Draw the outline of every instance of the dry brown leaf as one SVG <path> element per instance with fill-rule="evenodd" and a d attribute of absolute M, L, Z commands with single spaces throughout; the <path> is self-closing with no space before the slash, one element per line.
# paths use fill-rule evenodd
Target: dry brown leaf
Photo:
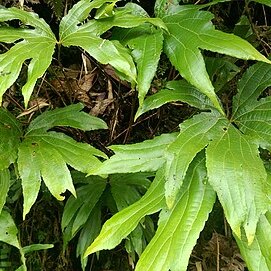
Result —
<path fill-rule="evenodd" d="M 37 98 L 35 99 L 34 99 L 29 102 L 29 106 L 31 106 L 26 110 L 22 112 L 22 113 L 17 116 L 17 118 L 31 114 L 45 107 L 50 105 L 51 104 L 47 103 L 45 99 L 41 98 Z"/>
<path fill-rule="evenodd" d="M 107 74 L 114 79 L 123 85 L 129 88 L 130 86 L 130 85 L 127 81 L 121 80 L 117 74 L 116 73 L 112 66 L 108 64 L 109 65 L 105 65 L 104 68 L 105 73 Z"/>

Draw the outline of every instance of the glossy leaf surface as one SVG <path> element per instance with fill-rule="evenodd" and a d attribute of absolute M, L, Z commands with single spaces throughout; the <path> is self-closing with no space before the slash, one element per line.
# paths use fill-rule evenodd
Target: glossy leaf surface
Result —
<path fill-rule="evenodd" d="M 178 101 L 187 103 L 192 106 L 196 107 L 203 110 L 207 110 L 213 108 L 212 102 L 210 100 L 207 96 L 200 92 L 193 86 L 183 79 L 178 81 L 171 81 L 167 82 L 165 88 L 152 95 L 147 97 L 144 101 L 142 105 L 138 110 L 137 115 L 139 116 L 151 110 L 158 108 L 167 103 L 172 102 L 176 102 Z"/>
<path fill-rule="evenodd" d="M 167 204 L 170 208 L 173 206 L 176 196 L 183 183 L 189 165 L 193 160 L 197 153 L 198 153 L 203 149 L 213 140 L 214 140 L 227 121 L 218 115 L 210 113 L 202 113 L 184 122 L 180 126 L 180 132 L 176 140 L 168 146 L 165 153 L 166 159 L 166 169 L 165 174 L 166 178 L 165 193 Z"/>
<path fill-rule="evenodd" d="M 253 241 L 257 223 L 261 215 L 267 211 L 270 205 L 270 201 L 267 196 L 266 191 L 266 181 L 267 175 L 262 161 L 259 156 L 258 146 L 253 141 L 250 137 L 243 135 L 233 126 L 228 126 L 217 140 L 210 143 L 206 152 L 206 156 L 209 181 L 215 190 L 222 205 L 227 219 L 234 233 L 240 238 L 241 236 L 241 226 L 244 227 L 249 244 Z"/>
<path fill-rule="evenodd" d="M 120 44 L 117 40 L 111 41 L 100 38 L 100 35 L 106 32 L 114 26 L 126 28 L 136 27 L 147 22 L 151 23 L 159 27 L 166 28 L 163 22 L 157 18 L 150 18 L 133 15 L 129 9 L 116 9 L 113 14 L 111 9 L 112 16 L 108 16 L 107 18 L 97 18 L 84 23 L 83 22 L 94 8 L 100 8 L 103 4 L 111 2 L 114 3 L 117 1 L 101 1 L 81 1 L 75 5 L 63 19 L 60 24 L 60 42 L 65 46 L 79 46 L 85 50 L 102 64 L 111 64 L 120 74 L 124 75 L 127 80 L 134 83 L 137 81 L 136 69 L 132 58 L 128 50 Z"/>
<path fill-rule="evenodd" d="M 141 107 L 144 99 L 149 89 L 150 89 L 151 83 L 155 75 L 158 64 L 162 50 L 163 44 L 163 33 L 161 29 L 154 29 L 154 27 L 144 25 L 144 26 L 131 29 L 120 29 L 114 33 L 114 38 L 118 39 L 121 43 L 129 47 L 132 51 L 131 53 L 136 64 L 138 74 L 137 75 L 137 79 L 138 83 L 137 86 L 139 103 L 139 107 Z"/>

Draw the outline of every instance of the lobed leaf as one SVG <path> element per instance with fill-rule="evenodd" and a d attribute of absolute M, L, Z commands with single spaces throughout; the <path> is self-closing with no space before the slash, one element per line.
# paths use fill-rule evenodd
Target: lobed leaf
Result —
<path fill-rule="evenodd" d="M 18 146 L 20 142 L 20 138 L 22 134 L 22 131 L 19 123 L 13 115 L 6 110 L 2 108 L 0 108 L 0 132 L 1 136 L 0 141 L 0 170 L 2 170 L 8 168 L 11 163 L 14 163 L 17 158 L 17 154 Z"/>
<path fill-rule="evenodd" d="M 123 8 L 113 9 L 113 6 L 116 1 L 84 1 L 84 4 L 76 4 L 62 20 L 60 24 L 60 42 L 65 46 L 70 46 L 72 45 L 79 46 L 85 50 L 102 64 L 110 64 L 121 74 L 125 76 L 127 80 L 133 83 L 137 81 L 136 69 L 132 58 L 129 51 L 116 40 L 112 41 L 106 40 L 98 37 L 113 27 L 130 28 L 137 27 L 143 24 L 148 23 L 152 24 L 160 28 L 166 29 L 166 27 L 162 20 L 158 18 L 151 18 L 134 14 L 129 6 Z M 85 22 L 83 21 L 88 17 L 85 15 L 95 8 L 98 8 L 95 18 Z M 110 9 L 108 16 L 102 17 L 98 15 L 100 7 L 103 11 L 107 8 Z M 81 11 L 84 15 L 78 16 Z"/>
<path fill-rule="evenodd" d="M 89 174 L 93 174 L 97 175 L 119 173 L 149 172 L 153 172 L 160 168 L 165 162 L 164 152 L 168 144 L 175 140 L 177 134 L 173 133 L 171 134 L 165 134 L 158 136 L 151 140 L 147 140 L 141 143 L 132 144 L 128 145 L 115 145 L 109 147 L 116 153 L 110 159 L 105 161 L 100 167 L 89 172 Z"/>
<path fill-rule="evenodd" d="M 163 192 L 164 181 L 163 176 L 160 171 L 158 171 L 155 179 L 146 193 L 141 199 L 133 204 L 114 215 L 113 217 L 106 221 L 102 228 L 102 230 L 98 237 L 94 241 L 87 249 L 85 253 L 85 257 L 94 252 L 105 249 L 111 249 L 118 245 L 121 241 L 124 238 L 132 231 L 136 228 L 141 219 L 147 215 L 157 212 L 164 206 L 164 190 Z"/>
<path fill-rule="evenodd" d="M 38 196 L 41 180 L 41 176 L 52 195 L 59 200 L 63 200 L 64 198 L 63 193 L 68 190 L 75 195 L 75 191 L 68 167 L 60 153 L 42 140 L 38 140 L 32 141 L 31 138 L 29 140 L 25 140 L 19 147 L 18 162 L 18 168 L 22 181 L 24 200 L 24 207 L 23 218 L 27 214 Z"/>
<path fill-rule="evenodd" d="M 251 244 L 254 239 L 257 223 L 261 215 L 265 213 L 270 207 L 270 200 L 267 195 L 266 188 L 266 183 L 267 175 L 262 161 L 259 155 L 258 147 L 250 137 L 242 134 L 233 125 L 224 128 L 224 131 L 218 139 L 210 143 L 206 151 L 206 162 L 209 180 L 210 183 L 216 192 L 224 210 L 226 218 L 237 237 L 241 239 L 241 227 L 243 227 L 249 244 Z"/>
<path fill-rule="evenodd" d="M 87 0 L 82 0 L 75 4 L 69 11 L 67 15 L 63 17 L 60 23 L 59 29 L 60 31 L 60 42 L 68 38 L 70 34 L 71 35 L 78 30 L 78 25 L 82 24 L 82 22 L 86 20 L 93 9 L 97 9 L 101 7 L 103 4 L 113 2 L 117 2 L 113 0 L 112 1 L 108 0 L 97 0 L 93 1 Z"/>
<path fill-rule="evenodd" d="M 56 42 L 56 39 L 48 24 L 43 19 L 39 18 L 37 14 L 13 7 L 8 9 L 4 8 L 0 8 L 0 22 L 3 22 L 17 19 L 21 21 L 24 27 L 19 28 L 7 27 L 0 27 L 0 42 L 12 43 L 17 42 L 7 52 L 0 54 L 0 102 L 2 101 L 2 97 L 6 90 L 15 82 L 19 75 L 23 64 L 25 61 L 30 59 L 28 66 L 28 71 L 26 84 L 23 86 L 22 90 L 25 106 L 27 106 L 31 94 L 38 78 L 42 77 L 49 66 L 51 62 Z M 40 52 L 44 55 L 41 59 Z M 34 27 L 32 29 L 27 26 L 29 26 Z"/>
<path fill-rule="evenodd" d="M 37 198 L 40 187 L 41 177 L 53 196 L 60 200 L 64 199 L 62 194 L 68 189 L 75 197 L 75 191 L 70 172 L 66 164 L 70 165 L 76 169 L 83 172 L 87 172 L 95 168 L 101 163 L 96 156 L 106 158 L 105 154 L 91 146 L 85 143 L 79 143 L 67 136 L 61 133 L 52 132 L 47 132 L 47 130 L 57 125 L 73 127 L 86 130 L 94 129 L 105 128 L 106 124 L 101 120 L 79 111 L 84 107 L 80 104 L 68 106 L 67 107 L 46 112 L 42 114 L 38 117 L 29 125 L 28 130 L 23 141 L 19 147 L 18 158 L 18 169 L 22 181 L 24 200 L 24 205 L 23 218 L 27 214 Z"/>
<path fill-rule="evenodd" d="M 93 169 L 101 165 L 101 161 L 97 157 L 105 158 L 106 160 L 107 156 L 104 153 L 88 144 L 84 143 L 77 142 L 65 134 L 53 132 L 49 132 L 42 136 L 42 140 L 48 145 L 48 148 L 53 148 L 57 150 L 61 155 L 67 164 L 71 165 L 75 169 L 82 172 L 87 173 Z M 33 136 L 32 138 L 34 141 L 35 139 Z"/>
<path fill-rule="evenodd" d="M 203 228 L 208 216 L 211 211 L 216 198 L 215 193 L 212 188 L 207 182 L 206 177 L 206 170 L 204 162 L 204 159 L 197 157 L 190 167 L 186 177 L 185 183 L 180 192 L 172 210 L 163 209 L 161 212 L 158 224 L 158 228 L 153 238 L 143 253 L 138 262 L 135 270 L 144 271 L 153 270 L 168 271 L 169 269 L 173 271 L 186 271 L 190 255 L 200 233 Z"/>
<path fill-rule="evenodd" d="M 271 62 L 262 55 L 251 45 L 246 41 L 232 34 L 224 33 L 215 29 L 211 22 L 214 15 L 208 12 L 190 9 L 179 13 L 165 16 L 163 19 L 168 29 L 169 34 L 165 36 L 165 42 L 164 49 L 171 62 L 185 79 L 210 98 L 215 107 L 222 113 L 223 111 L 215 94 L 214 89 L 207 73 L 202 55 L 200 49 L 208 50 L 244 59 L 249 59 L 262 61 L 267 63 Z"/>

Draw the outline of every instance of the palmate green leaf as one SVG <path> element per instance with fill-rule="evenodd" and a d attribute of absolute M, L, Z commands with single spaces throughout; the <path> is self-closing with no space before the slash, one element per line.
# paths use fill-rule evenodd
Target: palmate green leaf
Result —
<path fill-rule="evenodd" d="M 197 153 L 198 153 L 203 149 L 223 131 L 224 126 L 227 125 L 227 120 L 223 118 L 219 117 L 219 115 L 211 113 L 202 113 L 191 118 L 185 121 L 180 125 L 180 132 L 175 141 L 168 145 L 168 147 L 165 152 L 166 164 L 165 177 L 166 181 L 165 188 L 165 193 L 167 205 L 171 208 L 175 201 L 176 196 L 183 183 L 189 165 L 193 160 Z"/>
<path fill-rule="evenodd" d="M 5 169 L 0 171 L 0 214 L 1 212 L 3 207 L 6 201 L 6 198 L 9 190 L 10 184 L 10 173 L 8 169 Z"/>
<path fill-rule="evenodd" d="M 118 245 L 121 241 L 124 238 L 133 231 L 141 220 L 145 216 L 159 211 L 164 205 L 164 179 L 161 170 L 157 172 L 155 180 L 152 183 L 150 187 L 144 196 L 138 201 L 114 215 L 113 217 L 106 221 L 104 225 L 100 234 L 94 241 L 87 249 L 85 253 L 85 257 L 94 252 L 105 249 L 111 249 Z"/>
<path fill-rule="evenodd" d="M 147 97 L 144 101 L 142 105 L 137 112 L 137 117 L 151 110 L 158 108 L 167 103 L 179 101 L 187 103 L 192 106 L 196 107 L 202 110 L 214 109 L 212 103 L 208 97 L 199 91 L 193 86 L 183 79 L 178 81 L 171 81 L 167 82 L 165 88 L 152 95 Z"/>
<path fill-rule="evenodd" d="M 155 75 L 163 45 L 163 33 L 161 29 L 155 29 L 154 27 L 145 25 L 131 29 L 119 29 L 115 31 L 113 37 L 117 39 L 124 45 L 128 46 L 132 51 L 131 53 L 136 64 L 138 73 L 137 78 L 138 83 L 137 85 L 139 104 L 139 110 L 148 91 L 150 89 L 151 83 Z"/>
<path fill-rule="evenodd" d="M 18 146 L 20 142 L 20 136 L 22 135 L 22 131 L 19 123 L 13 115 L 6 110 L 2 108 L 0 108 L 0 135 L 1 133 L 0 142 L 0 170 L 2 170 L 8 168 L 10 164 L 14 162 L 16 160 L 17 156 Z"/>
<path fill-rule="evenodd" d="M 151 140 L 147 140 L 143 142 L 134 144 L 122 145 L 114 145 L 109 147 L 114 151 L 115 155 L 111 156 L 110 159 L 106 160 L 101 166 L 89 172 L 89 174 L 93 174 L 97 175 L 119 173 L 149 172 L 153 172 L 160 168 L 165 162 L 164 151 L 166 149 L 167 145 L 174 141 L 177 135 L 174 133 L 170 134 L 165 134 L 158 136 Z"/>
<path fill-rule="evenodd" d="M 0 103 L 2 100 L 2 96 L 7 89 L 13 84 L 18 77 L 22 66 L 26 60 L 30 60 L 28 67 L 27 81 L 22 89 L 25 105 L 27 106 L 29 99 L 38 78 L 42 76 L 50 65 L 56 42 L 56 38 L 48 25 L 43 19 L 39 18 L 37 14 L 13 7 L 8 9 L 4 8 L 0 8 L 0 22 L 18 19 L 22 22 L 23 27 L 19 28 L 14 28 L 10 26 L 0 28 L 0 42 L 11 43 L 17 42 L 6 52 L 0 55 Z M 39 56 L 42 51 L 42 58 Z M 32 29 L 28 27 L 28 26 L 34 27 Z"/>
<path fill-rule="evenodd" d="M 238 92 L 233 101 L 233 113 L 232 120 L 240 127 L 241 131 L 247 134 L 251 135 L 257 139 L 262 147 L 271 150 L 271 97 L 259 99 L 258 98 L 263 91 L 268 87 L 271 86 L 271 69 L 270 65 L 263 63 L 257 63 L 248 69 L 241 79 L 238 84 Z"/>
<path fill-rule="evenodd" d="M 135 270 L 142 271 L 157 270 L 162 271 L 166 271 L 170 270 L 175 271 L 186 271 L 190 255 L 199 235 L 202 230 L 215 201 L 216 196 L 214 191 L 207 181 L 205 162 L 201 155 L 196 158 L 189 168 L 186 178 L 185 183 L 180 192 L 172 210 L 163 209 L 161 212 L 158 224 L 158 228 L 155 235 L 140 258 L 138 262 Z"/>
<path fill-rule="evenodd" d="M 261 216 L 259 221 L 257 227 L 255 238 L 252 244 L 248 245 L 246 240 L 242 240 L 238 238 L 236 238 L 237 243 L 243 257 L 246 263 L 249 270 L 256 271 L 267 271 L 271 270 L 271 213 L 270 211 Z"/>
<path fill-rule="evenodd" d="M 270 207 L 270 200 L 267 194 L 267 186 L 266 182 L 267 176 L 263 163 L 259 155 L 258 147 L 249 136 L 244 135 L 233 126 L 229 125 L 217 140 L 210 143 L 206 151 L 206 162 L 208 173 L 209 181 L 215 190 L 222 205 L 227 219 L 234 233 L 241 239 L 241 227 L 243 227 L 249 244 L 252 243 L 255 233 L 257 223 L 261 215 L 265 213 Z"/>
<path fill-rule="evenodd" d="M 100 38 L 99 36 L 109 30 L 114 26 L 127 28 L 136 27 L 147 22 L 151 23 L 160 27 L 166 28 L 163 22 L 157 18 L 153 18 L 141 17 L 137 15 L 133 15 L 129 9 L 117 9 L 107 18 L 91 19 L 85 23 L 83 22 L 88 16 L 89 12 L 96 8 L 100 8 L 104 4 L 112 5 L 109 3 L 114 3 L 117 1 L 105 1 L 97 0 L 91 1 L 81 1 L 75 5 L 63 19 L 60 24 L 60 43 L 65 46 L 79 46 L 85 50 L 102 64 L 111 64 L 117 71 L 126 76 L 126 79 L 131 82 L 136 82 L 136 69 L 132 58 L 128 50 L 117 41 L 111 41 Z"/>
<path fill-rule="evenodd" d="M 18 160 L 18 167 L 20 176 L 22 180 L 23 193 L 24 197 L 24 207 L 23 218 L 24 218 L 37 198 L 42 178 L 51 193 L 54 196 L 59 200 L 63 200 L 62 192 L 63 194 L 67 189 L 74 195 L 76 195 L 75 191 L 69 170 L 62 156 L 56 149 L 52 148 L 42 140 L 38 140 L 34 137 L 24 141 L 19 147 Z"/>
<path fill-rule="evenodd" d="M 4 242 L 17 248 L 20 249 L 20 245 L 17 237 L 18 231 L 16 226 L 11 216 L 7 211 L 3 210 L 2 211 L 0 214 L 0 241 L 3 242 Z"/>
<path fill-rule="evenodd" d="M 260 216 L 265 213 L 270 205 L 270 199 L 268 199 L 266 189 L 266 172 L 262 161 L 259 156 L 258 146 L 254 139 L 241 133 L 227 120 L 214 113 L 202 113 L 186 121 L 181 124 L 179 135 L 175 141 L 169 145 L 165 153 L 166 161 L 165 180 L 166 178 L 165 193 L 167 205 L 171 208 L 175 202 L 176 196 L 183 183 L 184 178 L 189 165 L 197 153 L 206 147 L 206 157 L 209 181 L 218 195 L 220 201 L 224 209 L 226 217 L 236 235 L 240 237 L 242 227 L 244 227 L 249 243 L 253 241 L 257 223 Z"/>
<path fill-rule="evenodd" d="M 46 131 L 56 125 L 69 126 L 86 130 L 103 128 L 107 125 L 100 120 L 80 111 L 82 105 L 78 105 L 74 105 L 44 113 L 34 120 L 30 125 L 22 143 L 20 144 L 18 154 L 18 167 L 20 176 L 22 180 L 23 193 L 24 197 L 24 205 L 23 218 L 27 214 L 37 198 L 42 178 L 52 195 L 61 200 L 65 199 L 61 194 L 68 190 L 75 195 L 75 191 L 70 173 L 67 164 L 78 170 L 87 173 L 94 167 L 98 167 L 101 162 L 96 156 L 106 158 L 105 154 L 91 146 L 85 143 L 80 143 L 76 141 L 64 134 L 51 131 Z"/>
<path fill-rule="evenodd" d="M 214 89 L 207 73 L 203 57 L 200 51 L 200 49 L 208 50 L 243 59 L 248 59 L 257 60 L 269 63 L 271 62 L 262 55 L 250 44 L 246 41 L 232 34 L 224 33 L 215 29 L 211 22 L 213 18 L 213 14 L 205 11 L 200 11 L 192 9 L 188 9 L 176 14 L 171 14 L 163 17 L 163 20 L 168 28 L 169 34 L 165 34 L 165 40 L 164 49 L 171 62 L 185 79 L 210 98 L 216 108 L 221 112 L 223 111 L 215 94 Z"/>

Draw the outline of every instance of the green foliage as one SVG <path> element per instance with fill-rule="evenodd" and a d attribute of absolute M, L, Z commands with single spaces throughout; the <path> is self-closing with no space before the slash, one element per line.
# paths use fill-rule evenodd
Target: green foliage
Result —
<path fill-rule="evenodd" d="M 220 103 L 217 98 L 211 81 L 206 70 L 204 59 L 200 50 L 208 50 L 244 59 L 255 59 L 266 62 L 270 62 L 256 51 L 255 48 L 246 41 L 232 34 L 229 34 L 216 30 L 211 22 L 214 17 L 212 13 L 205 11 L 200 11 L 200 6 L 179 6 L 177 0 L 176 2 L 160 1 L 156 1 L 156 6 L 155 11 L 157 16 L 161 18 L 167 27 L 167 31 L 162 32 L 157 30 L 153 35 L 150 26 L 137 28 L 133 29 L 132 31 L 124 29 L 119 30 L 118 36 L 122 43 L 129 46 L 133 50 L 132 54 L 137 65 L 138 71 L 138 85 L 140 109 L 141 111 L 142 102 L 147 92 L 150 87 L 150 83 L 154 76 L 154 69 L 156 69 L 162 48 L 161 44 L 164 39 L 164 51 L 171 62 L 185 79 L 193 85 L 210 99 L 214 106 L 218 110 L 223 113 Z M 142 79 L 139 74 L 143 74 Z M 140 116 L 139 111 L 136 116 Z"/>
<path fill-rule="evenodd" d="M 0 171 L 0 185 L 1 189 L 0 200 L 0 214 L 1 212 L 3 207 L 6 201 L 6 199 L 10 185 L 10 176 L 8 168 Z"/>
<path fill-rule="evenodd" d="M 113 12 L 114 5 L 117 1 L 100 0 L 90 1 L 82 0 L 75 5 L 66 16 L 61 19 L 59 30 L 59 41 L 58 41 L 47 23 L 36 14 L 24 11 L 17 8 L 0 8 L 0 22 L 5 22 L 16 19 L 20 20 L 23 25 L 19 28 L 15 28 L 9 25 L 0 27 L 0 42 L 11 43 L 17 42 L 10 50 L 0 55 L 0 102 L 4 93 L 15 81 L 18 77 L 22 66 L 25 60 L 31 59 L 28 68 L 27 81 L 22 90 L 24 97 L 26 107 L 37 80 L 42 76 L 50 65 L 56 44 L 66 46 L 79 46 L 85 50 L 102 64 L 110 64 L 130 82 L 136 82 L 136 70 L 131 56 L 126 48 L 120 45 L 119 41 L 110 41 L 99 37 L 114 26 L 118 26 L 127 28 L 136 27 L 147 22 L 163 28 L 166 28 L 162 21 L 158 19 L 146 18 L 132 15 L 130 9 L 120 9 Z M 96 15 L 92 20 L 87 20 L 90 12 L 96 8 Z M 108 16 L 102 15 L 109 7 L 112 9 Z M 40 59 L 40 52 L 43 52 L 43 57 Z"/>
<path fill-rule="evenodd" d="M 18 231 L 16 226 L 11 216 L 7 211 L 3 210 L 0 215 L 0 229 L 1 227 L 0 236 L 0 241 L 6 243 L 15 247 L 20 250 L 19 251 L 21 256 L 22 265 L 15 271 L 23 270 L 21 271 L 27 271 L 27 269 L 25 255 L 34 251 L 46 249 L 53 248 L 53 245 L 49 244 L 33 244 L 29 246 L 23 247 L 21 247 L 21 245 L 17 235 L 18 235 Z"/>
<path fill-rule="evenodd" d="M 74 172 L 73 177 L 75 182 L 80 185 L 76 191 L 77 198 L 71 196 L 66 203 L 62 219 L 62 226 L 65 244 L 77 235 L 76 234 L 80 231 L 77 247 L 77 256 L 81 255 L 81 261 L 82 267 L 85 271 L 87 261 L 84 257 L 85 252 L 88 247 L 98 235 L 102 225 L 101 216 L 102 208 L 107 207 L 113 214 L 138 201 L 143 204 L 143 199 L 147 195 L 142 196 L 142 192 L 146 190 L 150 185 L 149 174 L 143 173 L 121 175 L 121 174 L 111 175 L 108 179 L 92 176 L 86 178 L 81 174 Z M 148 234 L 152 235 L 152 231 L 147 229 L 152 229 L 152 221 L 147 218 L 142 220 L 140 215 L 140 225 L 137 223 L 130 224 L 128 228 L 120 229 L 120 233 L 128 232 L 127 235 L 134 230 L 129 236 L 126 241 L 126 248 L 135 259 L 135 253 L 140 255 L 146 246 L 148 239 Z M 148 201 L 148 214 L 152 213 L 150 208 L 158 208 L 152 205 L 154 200 L 151 205 Z M 116 244 L 108 244 L 109 248 L 113 248 Z M 118 220 L 119 228 L 122 224 L 122 220 Z M 102 199 L 107 199 L 111 197 L 111 200 L 105 201 Z M 110 238 L 110 233 L 104 241 Z M 155 200 L 159 203 L 159 197 Z M 120 236 L 119 242 L 123 239 Z"/>
<path fill-rule="evenodd" d="M 29 126 L 21 141 L 19 136 L 21 132 L 18 121 L 14 118 L 10 117 L 6 110 L 1 109 L 1 122 L 5 124 L 6 130 L 14 136 L 5 138 L 8 142 L 3 141 L 1 148 L 8 144 L 9 148 L 10 158 L 6 160 L 6 156 L 1 156 L 0 163 L 7 167 L 6 168 L 1 171 L 0 180 L 2 184 L 1 197 L 1 210 L 5 201 L 9 186 L 9 173 L 7 169 L 8 166 L 17 159 L 17 163 L 20 177 L 22 181 L 24 200 L 24 207 L 23 218 L 27 214 L 37 198 L 42 178 L 51 193 L 59 200 L 65 199 L 61 194 L 67 190 L 71 191 L 75 196 L 75 191 L 67 164 L 78 170 L 86 173 L 101 162 L 97 157 L 107 158 L 104 153 L 85 143 L 79 143 L 63 133 L 48 130 L 56 126 L 68 126 L 84 130 L 104 129 L 108 127 L 102 120 L 79 111 L 84 107 L 80 104 L 75 104 L 64 108 L 46 112 L 35 119 Z M 5 136 L 6 131 L 2 132 Z"/>
<path fill-rule="evenodd" d="M 9 9 L 1 8 L 0 11 L 0 22 L 3 22 L 16 19 L 20 20 L 22 23 L 22 28 L 16 28 L 8 26 L 9 25 L 0 28 L 0 42 L 13 43 L 19 41 L 8 51 L 0 55 L 0 101 L 2 101 L 2 97 L 4 93 L 15 81 L 18 77 L 23 64 L 27 59 L 31 59 L 28 65 L 27 81 L 22 90 L 25 100 L 25 104 L 27 105 L 36 82 L 45 72 L 50 65 L 56 41 L 55 37 L 48 24 L 46 24 L 44 20 L 39 18 L 37 14 L 24 11 L 14 7 Z M 40 57 L 40 52 L 43 52 L 43 58 Z M 35 28 L 33 29 L 29 28 L 28 26 Z"/>
<path fill-rule="evenodd" d="M 217 0 L 204 5 L 180 5 L 178 1 L 157 0 L 154 9 L 156 18 L 150 18 L 146 11 L 138 5 L 130 3 L 122 7 L 116 7 L 118 0 L 80 0 L 60 21 L 58 41 L 47 23 L 36 14 L 15 8 L 0 8 L 0 42 L 13 45 L 0 55 L 0 97 L 18 78 L 24 62 L 28 60 L 28 75 L 22 90 L 26 106 L 38 79 L 44 75 L 51 62 L 56 45 L 80 47 L 101 64 L 110 64 L 120 78 L 130 82 L 132 87 L 138 90 L 139 106 L 135 117 L 174 101 L 185 103 L 194 108 L 194 115 L 180 123 L 178 132 L 163 134 L 135 144 L 109 146 L 114 154 L 109 158 L 101 151 L 85 143 L 77 142 L 69 136 L 59 131 L 59 127 L 70 127 L 87 131 L 107 128 L 105 122 L 82 112 L 83 105 L 76 104 L 45 112 L 36 117 L 24 131 L 16 118 L 5 109 L 0 108 L 0 183 L 1 187 L 0 206 L 0 241 L 5 242 L 19 249 L 22 263 L 18 270 L 26 270 L 25 254 L 36 250 L 50 248 L 50 245 L 33 244 L 22 248 L 17 235 L 18 231 L 10 215 L 4 208 L 10 185 L 10 172 L 14 167 L 22 185 L 24 219 L 37 199 L 42 181 L 53 196 L 59 200 L 65 199 L 63 194 L 67 189 L 71 194 L 65 205 L 62 221 L 65 245 L 77 235 L 77 256 L 80 256 L 82 268 L 86 268 L 88 255 L 101 250 L 114 248 L 125 239 L 126 250 L 134 260 L 139 256 L 135 270 L 186 271 L 190 255 L 217 197 L 223 208 L 225 215 L 250 271 L 267 271 L 271 269 L 269 236 L 271 219 L 270 214 L 271 187 L 270 178 L 270 161 L 261 154 L 265 151 L 271 151 L 271 97 L 265 90 L 271 86 L 271 62 L 245 40 L 235 35 L 216 30 L 212 22 L 214 14 L 201 9 L 224 1 Z M 204 50 L 243 59 L 260 61 L 244 71 L 233 94 L 228 95 L 231 106 L 224 111 L 224 100 L 217 97 L 221 92 L 228 94 L 224 89 L 240 70 L 232 58 L 204 57 Z M 159 66 L 160 56 L 164 52 L 182 79 L 166 82 L 158 92 L 146 97 Z M 248 27 L 246 34 L 236 26 L 235 31 L 245 38 L 251 37 L 253 28 Z M 158 227 L 154 232 L 154 222 L 148 216 L 159 212 Z M 108 209 L 113 216 L 102 225 L 104 208 Z M 250 23 L 244 16 L 238 26 L 246 26 Z M 20 26 L 13 28 L 11 20 L 20 20 Z M 112 31 L 111 39 L 105 39 L 103 35 Z M 255 1 L 269 6 L 271 1 Z M 76 172 L 71 174 L 69 167 L 75 168 Z"/>
<path fill-rule="evenodd" d="M 205 149 L 208 181 L 216 193 L 222 205 L 227 219 L 238 241 L 244 248 L 244 255 L 248 254 L 246 247 L 252 243 L 260 256 L 263 236 L 258 236 L 256 230 L 259 219 L 270 209 L 270 191 L 267 180 L 267 173 L 262 160 L 259 155 L 259 147 L 270 149 L 270 97 L 258 99 L 261 93 L 266 87 L 271 85 L 270 78 L 271 65 L 259 63 L 248 69 L 239 82 L 237 94 L 234 98 L 232 118 L 228 120 L 214 109 L 209 113 L 203 112 L 183 122 L 180 126 L 179 135 L 160 150 L 164 162 L 156 164 L 165 181 L 165 197 L 168 207 L 164 207 L 162 212 L 172 213 L 178 204 L 179 196 L 186 192 L 187 178 L 192 178 L 191 170 L 195 170 L 194 162 L 199 152 Z M 112 146 L 115 154 L 95 171 L 99 174 L 117 172 L 119 167 L 119 172 L 134 172 L 134 166 L 130 165 L 124 169 L 122 165 L 129 155 L 129 161 L 135 161 L 134 165 L 137 166 L 137 162 L 143 159 L 144 165 L 137 170 L 142 171 L 149 170 L 148 166 L 155 156 L 145 155 L 145 151 L 140 157 L 140 151 L 136 151 L 140 145 L 150 153 L 157 153 L 154 142 L 160 137 L 145 142 L 126 146 L 121 148 Z M 155 255 L 157 250 L 152 247 L 152 240 L 146 249 L 146 259 L 144 252 L 138 263 L 138 270 L 155 270 L 160 266 L 160 270 L 186 270 L 186 265 L 177 265 L 170 255 L 164 259 L 165 263 L 161 264 L 161 257 Z M 105 248 L 112 242 L 119 243 L 119 238 L 116 233 L 111 230 L 112 238 L 108 240 L 107 228 L 114 216 L 104 226 L 100 234 L 86 252 L 90 253 Z M 180 250 L 179 258 L 187 257 L 192 248 L 182 249 L 182 233 L 176 247 L 167 250 L 172 251 Z M 194 88 L 189 96 L 183 95 L 184 101 L 196 107 L 198 95 L 193 96 Z M 159 226 L 154 240 L 164 248 L 164 236 L 159 234 Z M 181 86 L 178 99 L 182 100 L 182 87 L 188 83 L 180 81 L 182 83 L 171 82 L 176 87 Z M 206 219 L 202 221 L 198 219 L 204 215 L 204 211 L 198 211 L 195 220 L 200 223 L 204 223 Z M 193 238 L 199 234 L 202 224 L 199 224 L 193 234 Z M 207 98 L 207 104 L 198 106 L 200 109 L 208 107 L 210 103 Z M 263 261 L 259 269 L 254 270 L 267 270 Z M 246 260 L 250 266 L 250 257 L 246 255 Z M 153 266 L 149 266 L 151 257 Z M 172 225 L 167 230 L 172 231 Z M 192 220 L 192 215 L 187 220 Z M 206 209 L 210 212 L 210 206 Z M 251 259 L 251 265 L 255 264 Z M 190 191 L 189 196 L 194 194 Z M 163 95 L 166 97 L 166 90 Z M 201 104 L 206 100 L 202 99 Z M 244 235 L 240 234 L 244 230 Z M 257 242 L 261 243 L 257 247 Z"/>

